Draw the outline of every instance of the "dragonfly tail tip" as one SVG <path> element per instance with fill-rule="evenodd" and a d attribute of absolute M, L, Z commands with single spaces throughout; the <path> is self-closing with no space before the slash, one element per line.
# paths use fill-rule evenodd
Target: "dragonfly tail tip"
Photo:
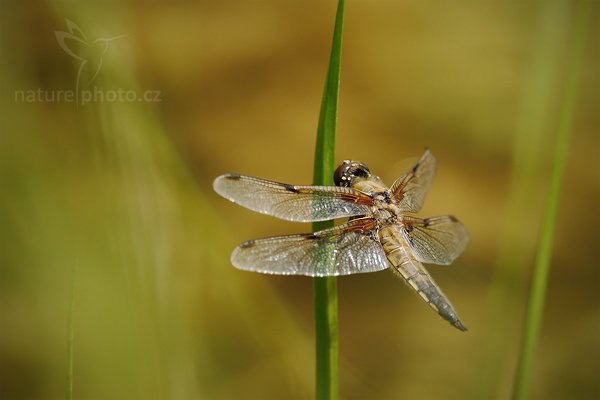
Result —
<path fill-rule="evenodd" d="M 468 329 L 461 321 L 458 320 L 453 323 L 453 324 L 456 328 L 464 332 L 469 330 Z"/>

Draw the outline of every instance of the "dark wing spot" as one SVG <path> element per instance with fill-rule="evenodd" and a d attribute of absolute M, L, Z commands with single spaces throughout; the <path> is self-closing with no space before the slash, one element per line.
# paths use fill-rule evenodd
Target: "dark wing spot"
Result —
<path fill-rule="evenodd" d="M 412 224 L 413 223 L 408 222 L 404 222 L 404 228 L 408 234 L 409 233 L 412 232 L 414 228 Z"/>
<path fill-rule="evenodd" d="M 451 215 L 449 215 L 448 218 L 453 222 L 458 222 L 458 220 L 455 216 Z"/>
<path fill-rule="evenodd" d="M 239 180 L 241 177 L 241 175 L 236 173 L 229 173 L 225 175 L 226 180 L 227 179 L 234 180 Z"/>
<path fill-rule="evenodd" d="M 245 242 L 244 242 L 239 245 L 240 248 L 245 249 L 252 247 L 255 245 L 255 241 L 254 240 L 250 240 Z"/>
<path fill-rule="evenodd" d="M 425 218 L 424 220 L 423 218 L 423 225 L 426 229 L 430 224 L 430 220 L 429 218 Z"/>
<path fill-rule="evenodd" d="M 302 236 L 307 239 L 314 240 L 318 238 L 318 236 L 313 233 L 309 233 L 307 234 L 303 234 Z"/>
<path fill-rule="evenodd" d="M 418 168 L 420 167 L 420 163 L 418 162 L 413 166 L 412 171 L 413 174 L 417 172 Z"/>
<path fill-rule="evenodd" d="M 293 193 L 299 193 L 299 191 L 295 186 L 288 184 L 283 184 L 284 187 L 289 191 Z"/>

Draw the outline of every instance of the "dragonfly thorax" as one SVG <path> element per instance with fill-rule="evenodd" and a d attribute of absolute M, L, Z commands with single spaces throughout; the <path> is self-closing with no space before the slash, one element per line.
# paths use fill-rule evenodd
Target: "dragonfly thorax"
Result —
<path fill-rule="evenodd" d="M 371 209 L 372 214 L 379 224 L 385 225 L 390 224 L 396 224 L 398 221 L 398 216 L 393 208 L 393 204 L 392 207 L 384 206 L 386 207 L 381 207 L 373 206 Z"/>
<path fill-rule="evenodd" d="M 373 205 L 371 208 L 371 212 L 380 224 L 394 224 L 398 222 L 400 215 L 400 211 L 396 204 L 395 205 L 392 199 L 392 195 L 390 190 L 386 188 L 382 191 L 378 192 L 373 195 Z"/>

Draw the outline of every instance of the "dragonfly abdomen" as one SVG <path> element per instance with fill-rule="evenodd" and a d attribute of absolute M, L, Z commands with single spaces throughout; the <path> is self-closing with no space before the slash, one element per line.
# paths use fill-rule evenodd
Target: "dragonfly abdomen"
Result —
<path fill-rule="evenodd" d="M 404 238 L 400 231 L 391 226 L 380 229 L 379 233 L 380 241 L 383 247 L 388 260 L 392 266 L 393 272 L 400 276 L 414 291 L 442 317 L 448 321 L 457 328 L 464 331 L 468 329 L 462 323 L 449 301 L 424 267 L 413 255 L 409 245 Z"/>

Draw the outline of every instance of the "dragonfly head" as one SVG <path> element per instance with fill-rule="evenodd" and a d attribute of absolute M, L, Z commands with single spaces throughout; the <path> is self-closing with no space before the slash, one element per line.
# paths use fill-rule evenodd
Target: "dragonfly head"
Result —
<path fill-rule="evenodd" d="M 348 160 L 344 160 L 336 169 L 334 173 L 334 182 L 336 186 L 351 187 L 356 181 L 361 180 L 368 179 L 371 175 L 369 168 L 365 164 L 358 161 Z"/>

